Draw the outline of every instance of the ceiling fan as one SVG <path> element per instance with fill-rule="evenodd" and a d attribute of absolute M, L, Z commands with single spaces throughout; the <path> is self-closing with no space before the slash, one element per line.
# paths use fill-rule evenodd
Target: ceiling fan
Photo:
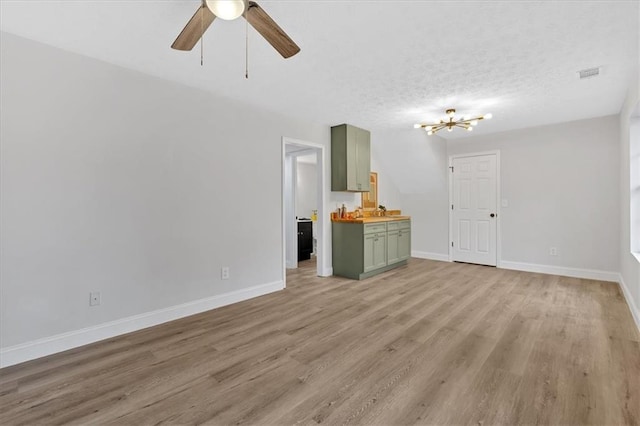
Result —
<path fill-rule="evenodd" d="M 201 5 L 175 40 L 171 47 L 178 50 L 192 50 L 201 38 L 206 30 L 217 17 L 226 20 L 232 20 L 242 16 L 264 37 L 266 41 L 274 47 L 284 58 L 288 58 L 298 53 L 300 49 L 295 43 L 259 5 L 253 1 L 243 0 L 203 0 Z"/>

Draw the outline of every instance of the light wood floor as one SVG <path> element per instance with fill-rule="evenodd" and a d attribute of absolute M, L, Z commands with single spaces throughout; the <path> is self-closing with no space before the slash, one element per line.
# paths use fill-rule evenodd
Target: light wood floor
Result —
<path fill-rule="evenodd" d="M 616 425 L 640 423 L 640 338 L 617 284 L 504 270 L 480 266 L 411 259 L 409 265 L 361 282 L 335 278 L 315 278 L 315 264 L 307 265 L 289 274 L 287 290 L 21 365 L 0 370 L 0 424 L 24 424 L 235 424 L 441 424 L 469 425 L 518 424 Z"/>

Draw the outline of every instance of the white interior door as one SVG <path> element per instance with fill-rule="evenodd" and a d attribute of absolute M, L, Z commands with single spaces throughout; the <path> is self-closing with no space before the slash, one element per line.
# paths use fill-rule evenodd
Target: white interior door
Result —
<path fill-rule="evenodd" d="M 457 261 L 495 266 L 497 262 L 497 154 L 491 154 L 467 157 L 454 158 L 452 162 L 453 189 L 452 212 L 452 260 Z"/>

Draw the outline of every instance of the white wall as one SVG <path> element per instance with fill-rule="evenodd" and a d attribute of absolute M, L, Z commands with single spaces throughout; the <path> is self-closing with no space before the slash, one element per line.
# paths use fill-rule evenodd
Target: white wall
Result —
<path fill-rule="evenodd" d="M 0 363 L 5 365 L 83 343 L 153 322 L 148 312 L 162 312 L 165 320 L 223 301 L 228 301 L 281 288 L 283 282 L 281 140 L 283 136 L 329 145 L 329 128 L 296 121 L 193 89 L 3 33 L 1 37 L 1 202 Z M 327 209 L 354 196 L 330 192 L 328 162 L 326 168 Z M 89 291 L 102 291 L 102 305 L 89 308 Z M 331 260 L 330 226 L 326 228 L 325 259 Z M 220 267 L 230 266 L 231 280 L 220 280 Z M 235 297 L 215 298 L 234 293 Z"/>
<path fill-rule="evenodd" d="M 376 132 L 372 142 L 372 149 L 380 177 L 382 177 L 381 190 L 381 199 L 391 199 L 387 206 L 393 208 L 401 208 L 403 213 L 412 217 L 412 255 L 416 257 L 424 257 L 436 259 L 448 259 L 448 222 L 447 153 L 445 140 L 437 136 L 429 136 L 423 131 L 412 129 L 393 132 Z"/>
<path fill-rule="evenodd" d="M 637 81 L 628 92 L 627 98 L 621 112 L 619 121 L 620 137 L 620 186 L 619 190 L 620 198 L 620 221 L 621 225 L 620 232 L 620 269 L 624 291 L 634 316 L 636 323 L 640 329 L 640 260 L 632 255 L 630 239 L 631 235 L 631 218 L 630 214 L 631 208 L 630 187 L 630 166 L 631 152 L 630 123 L 631 117 L 638 111 L 634 111 L 640 101 L 640 71 Z"/>
<path fill-rule="evenodd" d="M 384 166 L 381 165 L 381 160 L 376 154 L 375 149 L 376 139 L 373 132 L 372 135 L 372 148 L 371 171 L 377 173 L 378 182 L 378 205 L 384 205 L 389 210 L 397 210 L 402 209 L 402 203 L 400 194 L 391 175 L 391 174 L 384 172 Z M 361 197 L 358 197 L 358 205 L 361 205 Z"/>
<path fill-rule="evenodd" d="M 298 217 L 311 218 L 312 210 L 317 210 L 317 168 L 315 164 L 303 162 L 298 159 L 297 163 L 296 196 L 296 216 Z"/>
<path fill-rule="evenodd" d="M 501 196 L 508 201 L 510 207 L 501 209 L 502 245 L 502 261 L 609 272 L 608 276 L 615 276 L 619 268 L 620 201 L 619 193 L 620 163 L 618 117 L 612 116 L 567 123 L 449 141 L 448 155 L 487 151 L 499 149 L 501 153 Z M 558 256 L 549 256 L 551 246 L 558 248 Z"/>

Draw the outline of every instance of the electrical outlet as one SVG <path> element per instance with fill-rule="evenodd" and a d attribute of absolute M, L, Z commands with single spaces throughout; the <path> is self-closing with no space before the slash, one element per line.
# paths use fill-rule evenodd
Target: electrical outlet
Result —
<path fill-rule="evenodd" d="M 222 268 L 221 269 L 221 279 L 225 280 L 230 278 L 230 268 L 228 267 L 224 267 Z"/>
<path fill-rule="evenodd" d="M 557 256 L 558 254 L 557 248 L 555 247 L 551 247 L 549 251 L 549 255 L 552 256 Z"/>
<path fill-rule="evenodd" d="M 101 304 L 101 293 L 99 292 L 90 292 L 90 301 L 89 305 L 92 306 L 97 306 Z"/>

